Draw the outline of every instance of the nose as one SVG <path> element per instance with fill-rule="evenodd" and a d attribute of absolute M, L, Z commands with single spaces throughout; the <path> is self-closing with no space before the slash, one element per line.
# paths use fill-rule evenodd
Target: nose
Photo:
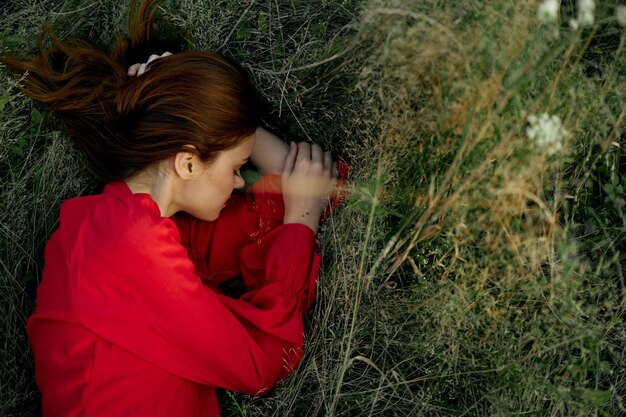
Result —
<path fill-rule="evenodd" d="M 242 177 L 238 176 L 237 176 L 235 182 L 235 184 L 234 188 L 238 189 L 243 187 L 245 185 L 245 181 Z"/>

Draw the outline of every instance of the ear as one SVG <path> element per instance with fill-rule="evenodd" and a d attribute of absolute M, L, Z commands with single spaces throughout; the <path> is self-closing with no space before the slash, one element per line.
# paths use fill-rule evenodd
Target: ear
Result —
<path fill-rule="evenodd" d="M 173 158 L 174 171 L 181 179 L 186 180 L 194 177 L 200 168 L 199 163 L 199 159 L 195 153 L 182 151 L 176 154 Z"/>

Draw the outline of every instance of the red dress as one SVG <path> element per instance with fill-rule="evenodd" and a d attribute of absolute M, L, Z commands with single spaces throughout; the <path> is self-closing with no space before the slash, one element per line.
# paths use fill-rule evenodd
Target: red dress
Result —
<path fill-rule="evenodd" d="M 60 225 L 46 245 L 44 275 L 38 289 L 35 313 L 28 319 L 27 330 L 35 361 L 36 381 L 42 393 L 43 417 L 152 416 L 219 416 L 219 409 L 215 389 L 221 388 L 253 395 L 266 393 L 298 365 L 303 347 L 303 316 L 313 302 L 321 260 L 313 231 L 303 224 L 282 224 L 284 210 L 281 195 L 263 192 L 277 186 L 277 178 L 266 177 L 243 194 L 232 196 L 216 222 L 204 222 L 182 212 L 168 219 L 161 216 L 159 208 L 149 194 L 134 194 L 122 180 L 109 183 L 100 195 L 75 198 L 62 203 Z M 237 300 L 223 295 L 217 284 L 239 275 L 243 277 L 246 293 Z"/>

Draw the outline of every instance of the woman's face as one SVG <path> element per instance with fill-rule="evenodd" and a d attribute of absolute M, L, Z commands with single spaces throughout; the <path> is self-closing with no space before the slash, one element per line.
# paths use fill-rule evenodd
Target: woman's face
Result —
<path fill-rule="evenodd" d="M 217 158 L 209 165 L 196 162 L 193 166 L 193 171 L 197 171 L 196 175 L 187 183 L 183 192 L 181 205 L 184 211 L 202 220 L 212 221 L 217 219 L 226 202 L 230 197 L 234 189 L 243 187 L 245 182 L 238 172 L 242 165 L 246 163 L 250 156 L 255 140 L 254 134 L 234 148 L 219 152 Z"/>

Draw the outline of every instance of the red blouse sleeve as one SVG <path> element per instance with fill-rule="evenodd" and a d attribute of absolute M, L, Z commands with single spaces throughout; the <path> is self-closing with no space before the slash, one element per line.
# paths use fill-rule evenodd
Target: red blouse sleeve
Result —
<path fill-rule="evenodd" d="M 233 195 L 217 220 L 212 222 L 200 220 L 182 211 L 172 217 L 180 232 L 182 244 L 187 248 L 188 254 L 195 266 L 195 272 L 202 278 L 211 283 L 219 284 L 240 274 L 248 291 L 261 287 L 266 281 L 263 260 L 273 258 L 266 244 L 259 244 L 268 233 L 282 225 L 284 216 L 284 205 L 280 185 L 281 180 L 280 175 L 263 175 L 261 180 L 255 183 L 242 194 Z M 314 300 L 317 284 L 317 270 L 307 278 L 307 287 L 304 292 L 306 299 L 304 311 L 307 312 Z M 293 279 L 302 280 L 302 276 L 293 275 Z M 287 260 L 279 256 L 278 263 Z M 315 252 L 319 247 L 316 242 Z"/>
<path fill-rule="evenodd" d="M 266 392 L 280 379 L 285 378 L 298 364 L 302 354 L 305 293 L 309 280 L 317 274 L 321 260 L 315 252 L 315 234 L 307 226 L 297 224 L 281 225 L 250 246 L 243 248 L 250 260 L 243 268 L 245 274 L 263 274 L 263 284 L 236 300 L 217 293 L 202 284 L 180 240 L 179 230 L 172 221 L 147 213 L 145 209 L 125 200 L 113 199 L 95 207 L 75 240 L 69 265 L 75 284 L 75 309 L 79 321 L 99 336 L 179 376 L 199 383 L 254 395 Z"/>

